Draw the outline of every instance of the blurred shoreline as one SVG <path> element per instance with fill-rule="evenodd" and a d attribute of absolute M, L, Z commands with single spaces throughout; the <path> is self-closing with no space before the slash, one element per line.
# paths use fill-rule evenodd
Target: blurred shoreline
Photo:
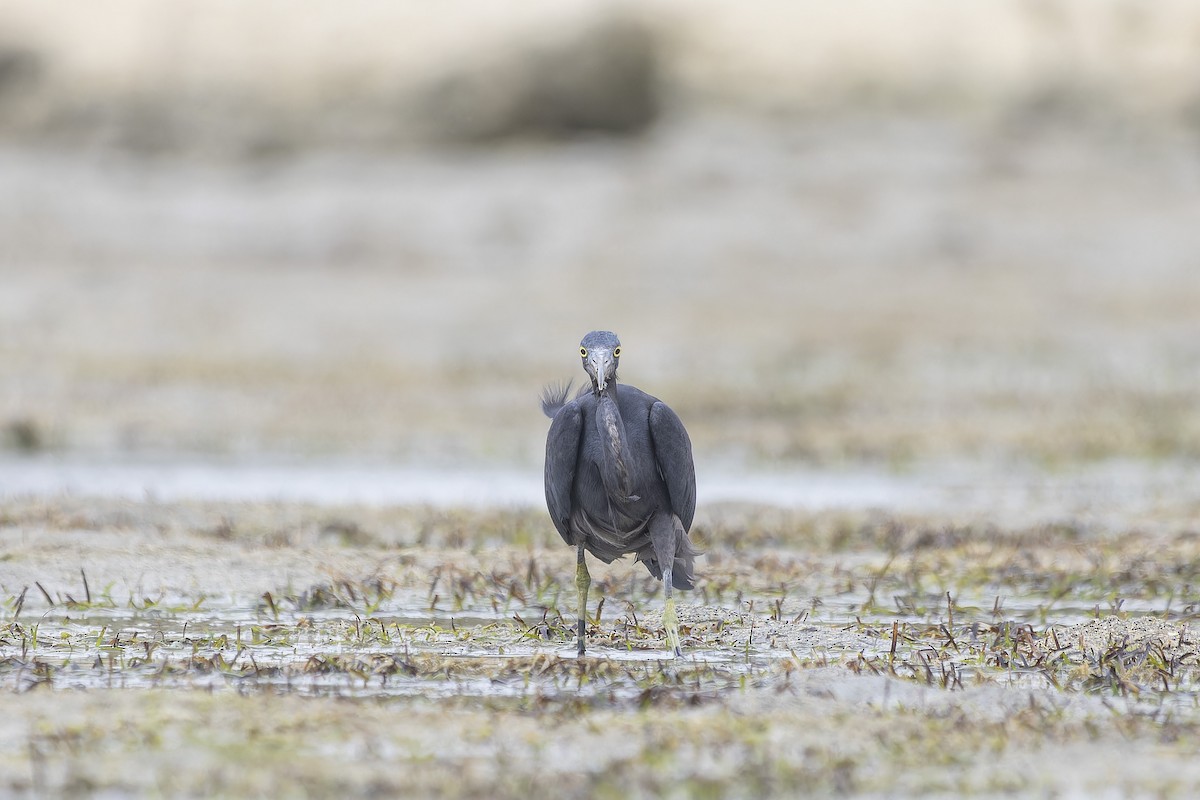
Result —
<path fill-rule="evenodd" d="M 662 125 L 636 140 L 498 148 L 468 156 L 438 153 L 313 155 L 264 170 L 47 151 L 0 151 L 0 387 L 0 439 L 9 449 L 58 452 L 358 455 L 401 461 L 539 463 L 546 422 L 535 405 L 541 385 L 578 376 L 574 345 L 588 328 L 614 328 L 630 348 L 621 377 L 669 401 L 687 421 L 700 456 L 734 464 L 903 464 L 938 459 L 1058 463 L 1113 458 L 1191 458 L 1200 455 L 1200 287 L 1193 254 L 1200 251 L 1200 158 L 1192 141 L 1172 136 L 1122 138 L 1086 129 L 1040 128 L 1007 137 L 935 120 L 789 125 L 744 118 L 708 117 Z"/>
<path fill-rule="evenodd" d="M 851 512 L 920 518 L 946 518 L 1011 527 L 1046 525 L 1060 522 L 1085 528 L 1097 536 L 1135 526 L 1144 530 L 1169 530 L 1188 525 L 1200 500 L 1195 479 L 1199 462 L 1110 460 L 1054 470 L 1027 464 L 1004 466 L 939 462 L 893 471 L 866 466 L 807 468 L 794 465 L 767 469 L 733 470 L 723 464 L 698 464 L 700 519 L 711 526 L 747 507 L 816 513 Z M 156 458 L 61 454 L 19 457 L 0 455 L 0 500 L 20 504 L 90 498 L 97 502 L 280 504 L 320 507 L 463 509 L 542 509 L 541 472 L 501 465 L 428 466 L 356 459 L 300 459 L 259 455 L 253 458 L 197 458 L 168 453 Z"/>
<path fill-rule="evenodd" d="M 280 1 L 188 0 L 167 5 L 148 0 L 118 0 L 103 5 L 7 0 L 0 13 L 0 140 L 116 149 L 139 154 L 200 153 L 269 158 L 314 147 L 385 150 L 420 143 L 482 143 L 510 137 L 552 138 L 583 133 L 638 134 L 660 117 L 710 111 L 805 117 L 872 111 L 886 115 L 946 116 L 1001 125 L 1051 119 L 1093 126 L 1180 127 L 1194 135 L 1200 123 L 1200 51 L 1194 46 L 1200 8 L 1185 0 L 1145 3 L 1078 0 L 1017 4 L 992 0 L 964 4 L 940 0 L 877 0 L 844 8 L 816 2 L 767 2 L 746 6 L 661 0 L 642 4 L 539 0 L 514 6 L 466 0 L 430 5 L 362 0 L 300 11 Z"/>
<path fill-rule="evenodd" d="M 350 455 L 392 463 L 537 465 L 547 424 L 535 406 L 540 386 L 579 375 L 573 346 L 589 328 L 616 329 L 629 349 L 621 378 L 671 402 L 688 424 L 700 459 L 738 468 L 869 467 L 892 471 L 927 462 L 1046 465 L 1200 458 L 1200 279 L 1197 52 L 1186 35 L 1200 24 L 1195 4 L 867 2 L 858 13 L 817 4 L 603 6 L 592 2 L 506 7 L 355 2 L 334 12 L 295 15 L 288 4 L 121 1 L 109 6 L 0 3 L 0 448 L 16 453 L 332 458 Z"/>

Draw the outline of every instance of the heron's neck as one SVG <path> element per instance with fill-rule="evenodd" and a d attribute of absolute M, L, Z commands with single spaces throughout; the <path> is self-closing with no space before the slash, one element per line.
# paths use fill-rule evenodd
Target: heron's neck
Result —
<path fill-rule="evenodd" d="M 615 375 L 607 384 L 604 390 L 598 390 L 595 383 L 593 381 L 593 391 L 597 398 L 606 397 L 610 397 L 615 403 L 617 396 L 617 380 Z"/>
<path fill-rule="evenodd" d="M 597 396 L 596 425 L 602 446 L 601 478 L 611 497 L 628 498 L 632 492 L 632 481 L 625 455 L 625 432 L 623 422 L 615 396 L 615 385 L 611 384 Z"/>

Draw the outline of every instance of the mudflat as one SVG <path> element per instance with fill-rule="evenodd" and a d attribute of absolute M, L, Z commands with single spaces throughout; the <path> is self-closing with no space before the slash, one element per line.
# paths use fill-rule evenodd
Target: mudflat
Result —
<path fill-rule="evenodd" d="M 1107 525 L 1060 517 L 1026 525 L 879 509 L 824 511 L 721 505 L 701 513 L 694 533 L 707 552 L 679 611 L 685 656 L 674 660 L 664 648 L 660 589 L 637 564 L 595 565 L 587 657 L 574 657 L 573 550 L 562 545 L 539 509 L 336 506 L 251 502 L 162 502 L 60 496 L 5 503 L 0 584 L 5 622 L 0 641 L 0 682 L 7 696 L 0 783 L 14 794 L 418 794 L 528 796 L 710 792 L 718 796 L 789 795 L 801 791 L 867 796 L 934 792 L 988 796 L 1001 792 L 1186 796 L 1199 778 L 1186 743 L 1199 733 L 1200 646 L 1193 628 L 1200 541 L 1193 530 L 1149 515 Z"/>

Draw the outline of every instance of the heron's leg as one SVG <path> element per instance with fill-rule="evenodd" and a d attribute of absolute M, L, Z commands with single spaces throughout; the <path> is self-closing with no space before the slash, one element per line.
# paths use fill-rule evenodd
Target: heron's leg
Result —
<path fill-rule="evenodd" d="M 673 652 L 674 656 L 678 657 L 682 656 L 681 645 L 679 635 L 678 618 L 673 595 L 672 578 L 672 569 L 668 567 L 663 570 L 663 581 L 665 593 L 665 605 L 663 615 L 663 621 L 666 634 L 667 645 Z"/>
<path fill-rule="evenodd" d="M 681 530 L 676 527 L 673 514 L 659 513 L 650 520 L 650 537 L 657 561 L 661 567 L 664 590 L 665 604 L 663 615 L 663 621 L 668 646 L 676 656 L 682 655 L 679 636 L 678 621 L 673 595 L 672 572 Z"/>
<path fill-rule="evenodd" d="M 582 656 L 585 652 L 586 620 L 586 615 L 588 592 L 590 585 L 590 576 L 586 565 L 584 545 L 580 544 L 577 549 L 577 562 L 576 583 L 579 604 L 578 627 L 578 655 Z"/>

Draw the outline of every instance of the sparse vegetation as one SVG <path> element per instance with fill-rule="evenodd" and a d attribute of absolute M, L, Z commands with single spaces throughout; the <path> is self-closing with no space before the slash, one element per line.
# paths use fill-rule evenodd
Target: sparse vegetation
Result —
<path fill-rule="evenodd" d="M 1189 531 L 1090 536 L 1072 524 L 1027 529 L 867 514 L 726 509 L 702 522 L 710 541 L 737 543 L 707 556 L 696 591 L 679 611 L 686 658 L 665 657 L 656 584 L 630 563 L 597 571 L 590 634 L 594 657 L 573 658 L 570 550 L 539 534 L 533 512 L 121 502 L 64 500 L 10 504 L 1 534 L 14 542 L 0 568 L 0 685 L 17 726 L 6 728 L 0 782 L 10 793 L 81 793 L 99 790 L 168 794 L 218 790 L 238 794 L 426 792 L 507 797 L 637 795 L 681 791 L 716 797 L 817 793 L 1028 792 L 1103 789 L 1109 781 L 1056 763 L 1062 751 L 1122 752 L 1116 785 L 1182 798 L 1193 770 L 1177 743 L 1200 733 L 1200 641 L 1192 631 L 1198 543 Z M 190 593 L 139 576 L 152 562 L 128 559 L 128 547 L 161 538 L 169 519 L 173 554 L 200 553 Z M 56 543 L 88 539 L 80 564 L 64 564 Z M 233 559 L 248 568 L 233 587 L 223 584 Z"/>

